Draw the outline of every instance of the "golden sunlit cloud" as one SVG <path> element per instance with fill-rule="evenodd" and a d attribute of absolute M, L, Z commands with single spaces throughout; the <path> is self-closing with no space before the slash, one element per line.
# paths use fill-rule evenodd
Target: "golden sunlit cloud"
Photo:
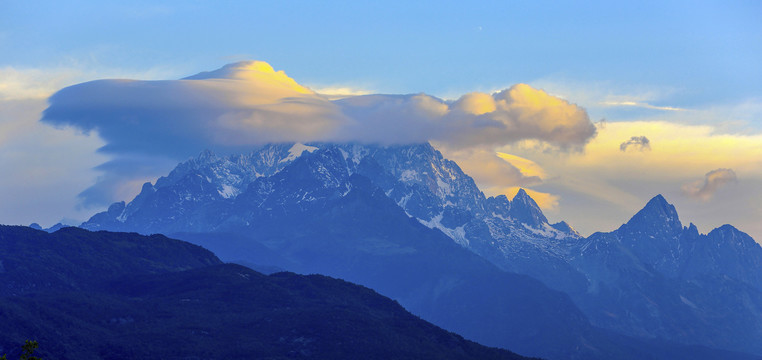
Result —
<path fill-rule="evenodd" d="M 501 150 L 541 162 L 545 168 L 569 170 L 573 173 L 588 173 L 593 170 L 599 173 L 605 173 L 607 178 L 633 179 L 650 177 L 669 178 L 693 178 L 696 173 L 704 173 L 706 168 L 732 168 L 739 172 L 745 173 L 750 172 L 762 177 L 762 134 L 748 135 L 716 134 L 712 126 L 702 125 L 686 125 L 663 122 L 609 122 L 604 126 L 598 126 L 598 135 L 588 143 L 584 152 L 563 154 L 548 154 L 543 151 L 537 151 L 543 147 L 535 141 L 525 141 L 505 147 Z M 632 133 L 639 133 L 649 139 L 652 154 L 641 152 L 621 152 L 622 139 L 630 139 Z"/>
<path fill-rule="evenodd" d="M 682 212 L 689 216 L 696 213 L 705 216 L 701 209 L 695 207 L 695 198 L 709 203 L 719 200 L 713 196 L 720 188 L 730 204 L 735 201 L 736 206 L 731 206 L 725 211 L 738 219 L 745 219 L 754 213 L 737 209 L 749 209 L 744 204 L 751 199 L 749 191 L 754 192 L 755 184 L 762 184 L 762 134 L 718 134 L 715 127 L 706 125 L 690 125 L 657 121 L 628 121 L 599 124 L 597 136 L 588 143 L 583 152 L 548 152 L 546 145 L 534 140 L 528 140 L 498 148 L 498 151 L 516 155 L 542 165 L 543 170 L 555 176 L 543 180 L 542 189 L 559 197 L 559 207 L 565 208 L 564 199 L 588 199 L 590 210 L 581 209 L 574 212 L 566 212 L 565 218 L 583 231 L 600 230 L 603 224 L 623 223 L 643 205 L 645 199 L 661 193 L 678 205 L 683 204 Z M 622 139 L 632 139 L 632 133 L 649 139 L 650 151 L 621 151 Z M 704 220 L 706 226 L 718 226 L 731 219 L 720 220 L 716 223 Z M 697 180 L 697 174 L 706 174 L 708 169 L 718 169 L 707 174 L 705 179 Z M 728 182 L 738 183 L 732 189 L 727 187 Z M 750 222 L 745 228 L 754 229 Z"/>
<path fill-rule="evenodd" d="M 473 92 L 468 94 L 464 95 L 453 104 L 453 108 L 457 109 L 464 112 L 475 115 L 479 115 L 492 112 L 497 109 L 495 99 L 489 94 L 478 92 Z"/>
<path fill-rule="evenodd" d="M 97 80 L 64 88 L 49 98 L 50 106 L 44 111 L 42 122 L 57 126 L 71 126 L 87 133 L 94 132 L 107 143 L 100 151 L 117 157 L 136 154 L 172 159 L 183 159 L 205 148 L 221 152 L 243 151 L 265 143 L 292 142 L 348 141 L 381 144 L 406 144 L 434 141 L 459 154 L 464 167 L 490 187 L 499 188 L 541 184 L 541 168 L 517 157 L 499 158 L 492 148 L 525 139 L 535 139 L 557 150 L 580 149 L 595 135 L 596 129 L 584 109 L 525 84 L 519 84 L 495 94 L 470 93 L 453 103 L 422 93 L 402 95 L 358 95 L 330 101 L 328 97 L 298 83 L 283 72 L 262 61 L 243 61 L 177 80 L 144 81 L 132 80 Z"/>
<path fill-rule="evenodd" d="M 533 190 L 527 187 L 541 184 L 547 176 L 543 168 L 538 164 L 528 159 L 506 153 L 496 152 L 488 147 L 476 147 L 461 149 L 448 148 L 445 144 L 434 143 L 435 147 L 441 151 L 445 157 L 456 162 L 466 174 L 472 177 L 486 196 L 492 196 L 505 195 L 512 199 L 520 188 L 524 188 L 543 210 L 558 210 L 559 196 Z"/>
<path fill-rule="evenodd" d="M 519 170 L 521 174 L 527 177 L 536 177 L 542 179 L 546 178 L 547 176 L 544 170 L 536 163 L 530 160 L 514 155 L 501 152 L 496 152 L 497 156 L 504 160 Z"/>

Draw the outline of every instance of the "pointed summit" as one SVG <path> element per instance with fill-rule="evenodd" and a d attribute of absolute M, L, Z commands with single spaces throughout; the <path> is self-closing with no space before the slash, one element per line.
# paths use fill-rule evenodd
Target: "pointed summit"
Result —
<path fill-rule="evenodd" d="M 538 227 L 548 222 L 546 218 L 537 204 L 527 193 L 522 187 L 514 197 L 511 203 L 509 215 L 520 222 L 533 227 Z"/>
<path fill-rule="evenodd" d="M 198 155 L 197 159 L 200 161 L 208 161 L 208 160 L 216 157 L 216 155 L 209 149 L 205 149 Z"/>
<path fill-rule="evenodd" d="M 664 197 L 659 194 L 653 198 L 623 226 L 632 230 L 654 235 L 659 234 L 669 235 L 676 234 L 682 231 L 682 226 L 675 208 L 672 204 L 668 203 Z"/>
<path fill-rule="evenodd" d="M 523 188 L 520 188 L 516 195 L 514 196 L 513 201 L 515 201 L 518 199 L 531 199 L 531 198 Z"/>

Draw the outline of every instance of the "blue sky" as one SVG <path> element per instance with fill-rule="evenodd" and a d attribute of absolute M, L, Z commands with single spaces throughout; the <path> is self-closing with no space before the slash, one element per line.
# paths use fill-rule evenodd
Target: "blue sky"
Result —
<path fill-rule="evenodd" d="M 686 106 L 700 102 L 718 102 L 746 96 L 760 96 L 762 28 L 758 21 L 762 8 L 761 2 L 646 1 L 626 3 L 605 1 L 589 2 L 539 1 L 468 3 L 462 2 L 310 2 L 286 1 L 278 2 L 146 1 L 122 2 L 72 1 L 64 5 L 55 1 L 9 1 L 2 5 L 0 48 L 3 65 L 18 67 L 43 67 L 76 65 L 142 71 L 159 67 L 174 70 L 178 76 L 203 69 L 212 69 L 232 60 L 262 59 L 307 84 L 356 83 L 382 92 L 399 93 L 423 92 L 443 96 L 477 90 L 491 90 L 515 83 L 551 77 L 591 82 L 605 81 L 621 87 L 662 86 L 678 90 L 668 98 L 673 106 Z"/>
<path fill-rule="evenodd" d="M 762 163 L 757 142 L 762 131 L 762 1 L 649 1 L 631 2 L 501 1 L 476 3 L 456 2 L 355 2 L 131 1 L 7 1 L 0 3 L 0 131 L 0 149 L 7 156 L 0 164 L 19 176 L 6 176 L 0 185 L 6 189 L 20 186 L 41 197 L 19 211 L 17 191 L 4 190 L 0 223 L 55 222 L 62 218 L 81 220 L 99 209 L 83 206 L 77 196 L 100 178 L 119 175 L 105 170 L 118 161 L 136 164 L 143 158 L 115 159 L 113 154 L 96 151 L 105 143 L 95 134 L 83 135 L 79 130 L 38 124 L 47 97 L 63 87 L 100 78 L 177 79 L 242 60 L 263 60 L 301 84 L 326 93 L 339 88 L 356 93 L 427 94 L 452 101 L 471 91 L 492 93 L 523 82 L 586 109 L 592 123 L 605 118 L 608 128 L 599 127 L 598 136 L 581 152 L 550 157 L 530 144 L 507 141 L 501 146 L 466 153 L 456 149 L 445 153 L 462 161 L 465 169 L 479 170 L 482 153 L 499 152 L 515 155 L 512 169 L 542 168 L 547 179 L 532 185 L 536 196 L 546 196 L 546 210 L 554 220 L 566 219 L 585 232 L 611 229 L 622 223 L 653 195 L 663 192 L 687 220 L 696 222 L 701 230 L 730 221 L 760 240 L 762 204 Z M 125 199 L 144 181 L 159 175 L 174 163 L 174 159 L 145 160 L 138 177 L 110 196 Z M 485 173 L 477 181 L 490 195 L 515 191 L 517 181 Z M 632 136 L 648 136 L 652 149 L 623 153 L 617 149 Z M 52 182 L 29 180 L 42 171 L 68 180 L 64 191 Z M 712 186 L 710 172 L 730 168 L 735 176 Z M 58 191 L 61 200 L 53 204 L 43 199 Z M 600 189 L 593 197 L 585 187 Z"/>

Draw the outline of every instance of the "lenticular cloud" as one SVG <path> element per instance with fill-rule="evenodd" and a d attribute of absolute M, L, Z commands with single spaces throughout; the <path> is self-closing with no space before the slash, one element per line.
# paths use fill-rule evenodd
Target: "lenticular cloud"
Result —
<path fill-rule="evenodd" d="M 409 95 L 372 95 L 356 96 L 333 101 L 301 85 L 281 71 L 276 71 L 266 62 L 254 61 L 230 64 L 218 70 L 202 73 L 179 80 L 151 81 L 119 80 L 99 80 L 67 87 L 52 96 L 42 121 L 54 125 L 73 126 L 87 132 L 96 131 L 107 143 L 103 151 L 113 153 L 149 153 L 184 158 L 205 148 L 224 149 L 251 146 L 269 142 L 352 141 L 383 143 L 420 142 L 434 140 L 456 147 L 466 147 L 478 145 L 500 145 L 524 139 L 538 139 L 563 148 L 584 145 L 596 132 L 584 109 L 524 84 L 517 85 L 496 94 L 470 93 L 451 103 L 425 94 Z"/>
<path fill-rule="evenodd" d="M 107 143 L 100 151 L 117 156 L 153 156 L 163 159 L 185 159 L 207 148 L 220 152 L 240 152 L 265 143 L 278 142 L 351 141 L 369 143 L 394 144 L 433 141 L 453 149 L 463 149 L 479 146 L 497 146 L 527 139 L 541 140 L 560 149 L 580 148 L 595 135 L 596 129 L 583 109 L 523 83 L 494 94 L 470 93 L 451 103 L 426 94 L 400 95 L 365 95 L 349 97 L 334 101 L 301 85 L 281 71 L 276 71 L 266 62 L 250 61 L 230 64 L 214 71 L 204 72 L 179 80 L 146 81 L 128 80 L 101 80 L 82 83 L 62 89 L 49 98 L 49 107 L 44 111 L 42 122 L 56 126 L 74 127 L 83 131 L 96 133 Z"/>
<path fill-rule="evenodd" d="M 261 62 L 248 62 L 229 65 L 213 72 L 202 73 L 182 80 L 150 81 L 116 80 L 100 80 L 75 85 L 59 91 L 49 99 L 50 105 L 43 115 L 42 121 L 50 124 L 74 126 L 88 132 L 95 131 L 108 143 L 102 150 L 111 153 L 144 153 L 184 158 L 205 148 L 226 149 L 269 142 L 322 140 L 335 132 L 345 120 L 337 106 L 297 83 L 280 71 L 276 72 L 268 64 Z"/>

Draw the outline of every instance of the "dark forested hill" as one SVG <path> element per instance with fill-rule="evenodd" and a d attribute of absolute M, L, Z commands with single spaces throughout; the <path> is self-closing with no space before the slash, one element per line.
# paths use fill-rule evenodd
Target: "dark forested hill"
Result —
<path fill-rule="evenodd" d="M 395 302 L 361 286 L 319 275 L 304 276 L 291 273 L 278 273 L 268 276 L 239 265 L 223 264 L 211 253 L 197 246 L 160 236 L 88 231 L 68 227 L 51 234 L 29 228 L 2 226 L 0 230 L 0 282 L 5 286 L 0 301 L 0 352 L 12 355 L 27 338 L 40 341 L 39 354 L 48 359 L 261 359 L 358 359 L 524 359 L 508 351 L 485 347 L 443 330 L 412 315 Z"/>

